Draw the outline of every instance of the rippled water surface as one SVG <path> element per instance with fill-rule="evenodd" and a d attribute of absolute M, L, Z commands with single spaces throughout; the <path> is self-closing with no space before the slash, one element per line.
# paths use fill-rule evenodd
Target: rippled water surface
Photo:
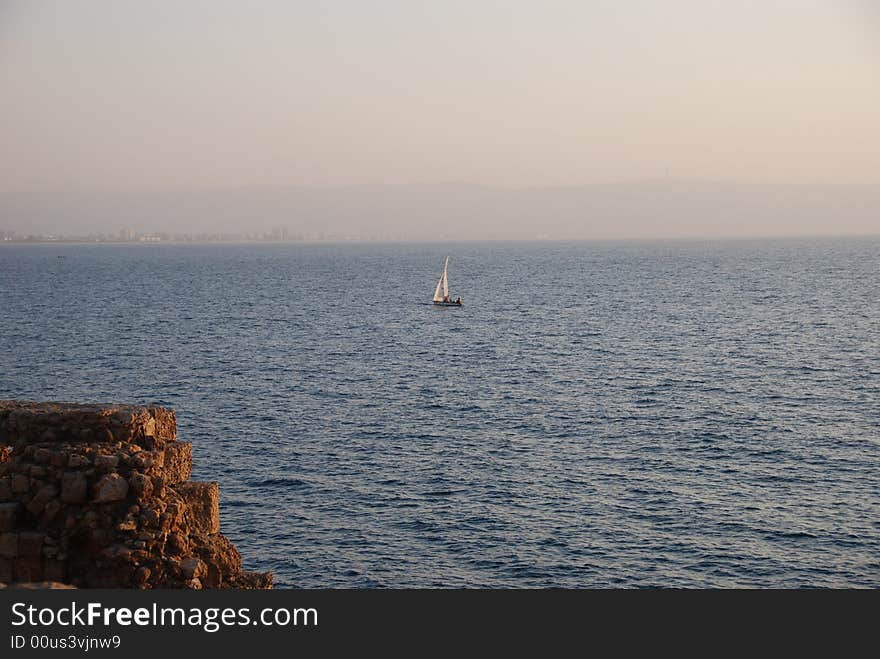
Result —
<path fill-rule="evenodd" d="M 0 245 L 0 398 L 157 403 L 177 408 L 180 438 L 194 442 L 194 478 L 220 481 L 222 530 L 235 542 L 251 569 L 272 569 L 280 586 L 331 587 L 880 586 L 880 239 L 776 241 L 401 245 Z M 452 292 L 465 298 L 463 308 L 434 308 L 428 301 L 447 252 Z"/>

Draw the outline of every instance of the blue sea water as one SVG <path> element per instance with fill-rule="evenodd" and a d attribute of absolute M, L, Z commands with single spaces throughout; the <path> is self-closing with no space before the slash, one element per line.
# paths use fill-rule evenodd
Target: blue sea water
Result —
<path fill-rule="evenodd" d="M 163 404 L 177 409 L 180 438 L 194 442 L 194 479 L 220 481 L 222 531 L 237 545 L 250 569 L 272 570 L 281 587 L 880 587 L 880 238 L 845 239 L 557 243 L 160 245 L 0 245 L 0 398 Z M 451 292 L 464 298 L 463 308 L 434 308 L 429 300 L 445 255 L 449 254 Z"/>

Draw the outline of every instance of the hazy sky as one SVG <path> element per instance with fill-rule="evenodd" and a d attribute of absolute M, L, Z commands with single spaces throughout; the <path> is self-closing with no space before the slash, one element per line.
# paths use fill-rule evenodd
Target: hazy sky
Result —
<path fill-rule="evenodd" d="M 463 181 L 512 187 L 577 184 L 658 177 L 717 179 L 749 182 L 880 183 L 880 8 L 870 0 L 713 0 L 369 1 L 81 1 L 0 0 L 0 190 L 115 190 L 267 185 L 329 185 Z"/>

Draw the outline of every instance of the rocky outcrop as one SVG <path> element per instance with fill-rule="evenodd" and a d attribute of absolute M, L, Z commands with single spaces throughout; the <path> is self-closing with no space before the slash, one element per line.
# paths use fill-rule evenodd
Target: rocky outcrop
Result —
<path fill-rule="evenodd" d="M 192 444 L 177 440 L 175 411 L 160 407 L 0 401 L 0 583 L 59 582 L 80 587 L 129 588 L 271 588 L 272 574 L 243 571 L 240 554 L 220 532 L 218 484 L 188 481 L 192 467 Z"/>

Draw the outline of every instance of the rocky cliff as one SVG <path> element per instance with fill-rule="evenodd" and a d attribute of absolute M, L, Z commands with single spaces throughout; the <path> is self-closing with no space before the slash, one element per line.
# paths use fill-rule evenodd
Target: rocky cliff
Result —
<path fill-rule="evenodd" d="M 160 407 L 0 401 L 0 583 L 54 581 L 82 587 L 132 588 L 271 588 L 272 574 L 243 571 L 239 552 L 220 532 L 218 483 L 189 481 L 192 465 L 192 444 L 178 441 L 175 411 Z"/>

